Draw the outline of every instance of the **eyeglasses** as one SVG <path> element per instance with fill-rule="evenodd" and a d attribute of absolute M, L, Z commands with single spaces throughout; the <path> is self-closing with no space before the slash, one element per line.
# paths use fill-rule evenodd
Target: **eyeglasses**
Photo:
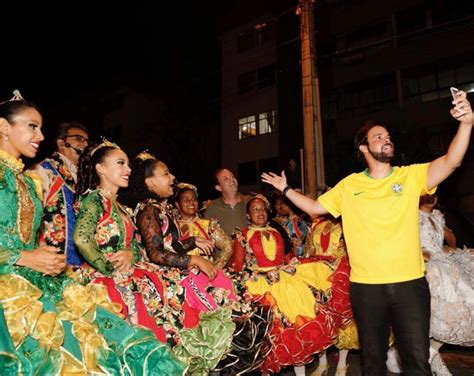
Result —
<path fill-rule="evenodd" d="M 68 135 L 64 136 L 64 139 L 66 139 L 70 137 L 74 138 L 77 142 L 82 143 L 88 143 L 89 141 L 89 139 L 81 135 L 75 134 L 71 134 L 73 135 Z"/>

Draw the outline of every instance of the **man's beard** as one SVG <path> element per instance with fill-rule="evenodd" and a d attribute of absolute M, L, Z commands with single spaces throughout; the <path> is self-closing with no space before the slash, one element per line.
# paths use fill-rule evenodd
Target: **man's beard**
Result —
<path fill-rule="evenodd" d="M 382 147 L 380 152 L 374 152 L 368 148 L 368 150 L 372 157 L 377 161 L 382 163 L 386 163 L 391 161 L 394 156 L 394 145 L 391 143 L 389 144 L 393 147 L 388 152 L 384 151 L 383 152 L 383 147 Z"/>

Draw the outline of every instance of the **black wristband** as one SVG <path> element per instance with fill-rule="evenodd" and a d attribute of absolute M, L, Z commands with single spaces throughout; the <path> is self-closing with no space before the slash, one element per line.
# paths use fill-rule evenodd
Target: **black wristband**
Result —
<path fill-rule="evenodd" d="M 283 190 L 282 192 L 283 196 L 286 196 L 287 192 L 291 189 L 292 189 L 288 184 Z"/>

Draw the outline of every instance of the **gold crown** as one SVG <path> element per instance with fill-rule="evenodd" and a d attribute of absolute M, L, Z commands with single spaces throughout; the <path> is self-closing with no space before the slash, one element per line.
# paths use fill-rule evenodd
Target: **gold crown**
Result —
<path fill-rule="evenodd" d="M 106 138 L 102 138 L 102 143 L 96 146 L 90 153 L 91 157 L 93 156 L 95 152 L 102 148 L 107 147 L 112 147 L 118 149 L 120 149 L 120 147 L 116 144 L 107 140 Z"/>
<path fill-rule="evenodd" d="M 136 159 L 141 159 L 139 160 L 143 161 L 151 159 L 156 160 L 156 157 L 152 154 L 151 154 L 147 149 L 143 151 L 136 156 Z"/>

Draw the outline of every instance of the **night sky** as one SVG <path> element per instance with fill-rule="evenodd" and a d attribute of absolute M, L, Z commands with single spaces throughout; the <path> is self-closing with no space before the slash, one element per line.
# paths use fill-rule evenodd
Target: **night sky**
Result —
<path fill-rule="evenodd" d="M 10 99 L 13 89 L 19 89 L 24 97 L 40 106 L 43 117 L 46 138 L 36 159 L 42 159 L 51 152 L 56 125 L 61 121 L 73 119 L 81 120 L 79 102 L 76 114 L 74 98 L 86 99 L 87 95 L 94 96 L 96 87 L 111 80 L 128 83 L 132 77 L 154 89 L 157 97 L 162 98 L 172 110 L 170 122 L 180 129 L 195 113 L 202 118 L 193 132 L 202 132 L 204 126 L 217 128 L 219 120 L 221 67 L 219 35 L 224 31 L 276 7 L 286 8 L 297 4 L 297 0 L 261 0 L 257 2 L 247 0 L 164 2 L 141 0 L 119 5 L 119 2 L 87 1 L 63 2 L 33 2 L 3 1 L 0 6 L 0 24 L 2 53 L 0 76 L 0 100 Z M 212 166 L 205 160 L 196 166 L 196 155 L 200 155 L 200 150 L 187 153 L 194 157 L 188 159 L 178 152 L 189 147 L 189 138 L 177 137 L 170 141 L 178 153 L 163 155 L 179 178 L 188 179 L 205 187 L 208 177 L 219 164 L 220 145 L 216 142 Z M 86 121 L 93 136 L 97 136 L 96 127 L 101 118 Z M 64 103 L 71 110 L 64 119 L 60 110 Z M 209 171 L 196 172 L 204 164 Z M 211 107 L 211 115 L 202 116 Z M 151 147 L 146 144 L 137 147 Z"/>
<path fill-rule="evenodd" d="M 270 9 L 278 3 L 295 5 L 297 1 L 277 1 L 261 0 L 257 2 L 246 0 L 233 0 L 219 1 L 215 0 L 174 2 L 143 0 L 125 3 L 96 1 L 50 2 L 36 2 L 2 1 L 0 8 L 2 19 L 0 23 L 2 51 L 0 81 L 0 98 L 8 97 L 13 89 L 19 88 L 25 97 L 43 106 L 55 105 L 84 89 L 89 89 L 104 79 L 134 73 L 162 87 L 172 86 L 177 82 L 182 82 L 191 89 L 206 81 L 209 75 L 219 77 L 219 33 L 239 17 L 234 17 L 237 13 L 249 17 L 266 9 Z M 218 94 L 211 92 L 204 96 L 206 100 Z M 200 92 L 195 98 L 204 98 Z"/>
<path fill-rule="evenodd" d="M 206 1 L 201 3 L 193 1 L 179 3 L 150 1 L 128 2 L 123 5 L 112 3 L 78 1 L 74 2 L 59 2 L 54 6 L 45 2 L 28 4 L 21 2 L 2 2 L 0 9 L 2 20 L 0 24 L 2 53 L 0 96 L 8 97 L 13 89 L 19 88 L 27 99 L 46 106 L 58 103 L 84 89 L 88 89 L 104 79 L 134 73 L 161 85 L 173 85 L 173 81 L 191 82 L 219 68 L 217 36 L 218 18 L 233 2 Z"/>

